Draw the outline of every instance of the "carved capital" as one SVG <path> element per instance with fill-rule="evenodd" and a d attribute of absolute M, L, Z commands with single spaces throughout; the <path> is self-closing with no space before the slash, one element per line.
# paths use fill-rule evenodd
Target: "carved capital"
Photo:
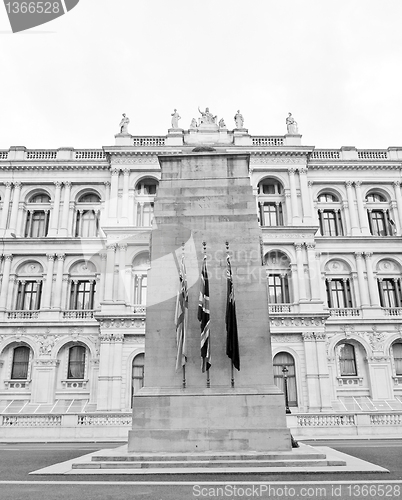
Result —
<path fill-rule="evenodd" d="M 373 254 L 373 252 L 364 252 L 364 256 L 366 259 L 367 260 L 371 259 L 371 258 Z"/>
<path fill-rule="evenodd" d="M 295 243 L 294 246 L 297 252 L 302 250 L 302 244 L 300 243 Z"/>
<path fill-rule="evenodd" d="M 61 189 L 62 183 L 59 181 L 55 181 L 54 184 L 56 188 L 57 189 Z"/>
<path fill-rule="evenodd" d="M 58 261 L 64 261 L 66 257 L 66 255 L 64 254 L 57 254 L 57 257 Z"/>
<path fill-rule="evenodd" d="M 65 188 L 69 188 L 70 189 L 72 185 L 73 184 L 69 181 L 65 181 L 64 184 Z"/>
<path fill-rule="evenodd" d="M 355 256 L 356 260 L 359 260 L 363 258 L 363 252 L 355 252 Z"/>
<path fill-rule="evenodd" d="M 360 181 L 355 181 L 355 187 L 360 188 L 362 184 L 362 182 Z"/>
<path fill-rule="evenodd" d="M 15 182 L 14 183 L 14 188 L 17 189 L 21 189 L 22 185 L 23 184 L 19 181 Z"/>
<path fill-rule="evenodd" d="M 46 254 L 47 260 L 50 261 L 54 261 L 55 259 L 55 254 Z"/>
<path fill-rule="evenodd" d="M 351 180 L 347 181 L 346 180 L 345 184 L 347 188 L 352 188 L 353 182 L 354 181 L 349 181 Z"/>

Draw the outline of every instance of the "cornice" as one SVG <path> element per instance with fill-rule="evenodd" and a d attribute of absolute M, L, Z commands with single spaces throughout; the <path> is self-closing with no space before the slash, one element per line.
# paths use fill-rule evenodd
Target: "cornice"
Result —
<path fill-rule="evenodd" d="M 328 163 L 324 161 L 317 163 L 311 163 L 309 160 L 308 165 L 309 170 L 364 170 L 362 169 L 371 170 L 401 170 L 402 166 L 400 161 L 392 163 L 376 164 L 370 164 L 357 162 L 355 163 L 346 163 L 340 164 Z"/>
<path fill-rule="evenodd" d="M 59 170 L 65 171 L 78 170 L 108 170 L 110 167 L 109 162 L 105 162 L 101 164 L 91 164 L 71 163 L 67 163 L 59 164 L 55 163 L 43 164 L 44 163 L 39 164 L 23 162 L 1 162 L 1 169 L 10 171 L 11 170 L 21 171 L 28 170 L 46 171 Z"/>

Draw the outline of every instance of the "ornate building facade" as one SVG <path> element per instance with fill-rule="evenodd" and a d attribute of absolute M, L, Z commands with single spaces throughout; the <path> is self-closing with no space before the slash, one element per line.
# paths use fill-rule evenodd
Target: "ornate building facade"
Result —
<path fill-rule="evenodd" d="M 25 436 L 23 429 L 47 427 L 52 437 L 95 437 L 97 426 L 128 426 L 132 395 L 143 385 L 147 274 L 153 206 L 161 174 L 158 155 L 188 153 L 194 150 L 250 154 L 250 177 L 261 227 L 261 243 L 266 275 L 260 277 L 267 282 L 270 314 L 267 332 L 271 331 L 275 380 L 281 389 L 286 382 L 290 410 L 289 423 L 296 435 L 321 434 L 392 434 L 402 427 L 402 148 L 360 150 L 353 147 L 325 150 L 303 145 L 292 115 L 284 136 L 251 136 L 237 113 L 233 131 L 206 110 L 198 124 L 194 119 L 188 130 L 179 129 L 176 110 L 167 136 L 131 136 L 127 130 L 127 117 L 114 145 L 97 150 L 28 150 L 22 146 L 0 151 L 0 228 L 1 236 L 0 345 L 0 437 Z M 109 437 L 124 436 L 119 431 Z"/>

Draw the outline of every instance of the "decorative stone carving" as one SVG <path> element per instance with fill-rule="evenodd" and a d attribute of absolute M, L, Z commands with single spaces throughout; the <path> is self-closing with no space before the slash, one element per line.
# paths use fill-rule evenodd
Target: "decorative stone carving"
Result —
<path fill-rule="evenodd" d="M 223 118 L 221 118 L 219 122 L 219 128 L 224 129 L 226 128 L 226 126 L 225 122 Z"/>
<path fill-rule="evenodd" d="M 128 125 L 130 122 L 129 118 L 127 117 L 125 113 L 123 113 L 121 121 L 119 127 L 120 125 L 120 134 L 128 135 Z"/>
<path fill-rule="evenodd" d="M 285 344 L 292 343 L 300 343 L 302 342 L 302 338 L 300 334 L 285 334 L 283 335 L 271 335 L 271 341 L 274 343 L 287 343 Z"/>
<path fill-rule="evenodd" d="M 45 334 L 41 336 L 40 335 L 36 335 L 36 339 L 39 344 L 39 355 L 42 356 L 46 356 L 50 355 L 55 344 L 56 339 L 60 337 L 57 335 L 51 335 Z"/>
<path fill-rule="evenodd" d="M 196 129 L 197 127 L 197 120 L 194 118 L 193 118 L 190 125 L 190 129 Z"/>
<path fill-rule="evenodd" d="M 217 116 L 215 116 L 210 112 L 208 106 L 203 113 L 198 107 L 199 113 L 200 111 L 201 116 L 199 119 L 199 126 L 210 126 L 212 125 L 216 127 L 217 126 L 216 122 Z"/>
<path fill-rule="evenodd" d="M 286 120 L 287 129 L 287 133 L 291 135 L 297 135 L 298 133 L 298 127 L 297 123 L 294 119 L 291 113 L 289 111 L 287 119 Z"/>

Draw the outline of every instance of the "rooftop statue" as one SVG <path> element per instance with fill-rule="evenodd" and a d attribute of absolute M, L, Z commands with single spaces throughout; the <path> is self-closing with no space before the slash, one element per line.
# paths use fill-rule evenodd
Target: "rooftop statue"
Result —
<path fill-rule="evenodd" d="M 222 128 L 226 128 L 226 126 L 225 122 L 223 118 L 221 118 L 219 122 L 219 127 Z"/>
<path fill-rule="evenodd" d="M 195 118 L 193 118 L 190 125 L 190 128 L 193 129 L 197 128 L 197 122 Z"/>
<path fill-rule="evenodd" d="M 235 121 L 236 129 L 242 129 L 244 126 L 244 119 L 241 113 L 240 114 L 240 110 L 238 110 L 234 118 Z"/>
<path fill-rule="evenodd" d="M 128 133 L 128 125 L 130 122 L 129 118 L 127 117 L 125 113 L 123 113 L 121 121 L 119 127 L 120 125 L 120 134 L 124 134 L 127 135 Z"/>
<path fill-rule="evenodd" d="M 198 109 L 201 115 L 202 115 L 199 119 L 199 125 L 215 125 L 216 127 L 216 122 L 217 116 L 213 116 L 210 112 L 208 106 L 205 110 L 205 112 L 203 112 L 198 108 Z"/>
<path fill-rule="evenodd" d="M 287 133 L 291 135 L 297 135 L 298 133 L 298 128 L 297 123 L 294 119 L 291 113 L 289 111 L 287 119 L 286 120 L 287 129 Z"/>
<path fill-rule="evenodd" d="M 179 114 L 176 109 L 174 109 L 174 113 L 170 115 L 172 116 L 171 123 L 173 129 L 178 129 L 179 127 L 178 121 L 182 118 L 179 115 Z"/>

